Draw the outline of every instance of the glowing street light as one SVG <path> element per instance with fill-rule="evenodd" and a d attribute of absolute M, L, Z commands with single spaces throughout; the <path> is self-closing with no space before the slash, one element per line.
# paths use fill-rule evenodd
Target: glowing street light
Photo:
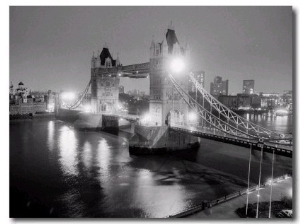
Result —
<path fill-rule="evenodd" d="M 65 100 L 70 101 L 74 100 L 76 96 L 75 97 L 75 93 L 71 92 L 66 92 L 62 94 L 62 99 Z"/>
<path fill-rule="evenodd" d="M 151 115 L 149 114 L 145 114 L 142 118 L 141 120 L 142 124 L 149 124 L 151 121 Z"/>
<path fill-rule="evenodd" d="M 84 111 L 84 112 L 88 113 L 91 112 L 91 106 L 89 105 L 85 105 L 83 109 Z"/>
<path fill-rule="evenodd" d="M 182 58 L 178 57 L 174 58 L 173 58 L 170 64 L 170 68 L 172 72 L 177 73 L 178 73 L 182 72 L 185 68 L 186 67 L 185 63 Z"/>
<path fill-rule="evenodd" d="M 288 191 L 288 197 L 291 198 L 292 198 L 293 192 L 292 188 L 289 188 Z"/>
<path fill-rule="evenodd" d="M 188 120 L 191 122 L 196 122 L 197 120 L 197 114 L 194 112 L 190 112 L 188 115 Z"/>

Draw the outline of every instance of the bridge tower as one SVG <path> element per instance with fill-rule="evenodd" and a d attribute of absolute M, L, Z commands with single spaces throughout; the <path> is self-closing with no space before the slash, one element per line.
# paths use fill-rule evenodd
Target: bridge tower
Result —
<path fill-rule="evenodd" d="M 199 148 L 200 139 L 196 137 L 183 133 L 177 132 L 171 129 L 170 124 L 182 125 L 186 124 L 189 108 L 178 92 L 175 88 L 169 76 L 169 71 L 184 90 L 188 91 L 188 83 L 189 77 L 187 72 L 188 70 L 188 65 L 187 65 L 189 54 L 188 46 L 184 47 L 180 46 L 173 25 L 169 26 L 165 37 L 162 42 L 156 42 L 153 40 L 150 47 L 150 64 L 149 68 L 150 84 L 150 95 L 149 116 L 148 116 L 141 120 L 141 125 L 135 125 L 135 135 L 129 140 L 129 152 L 132 154 L 149 154 L 162 153 L 171 151 L 195 148 Z M 180 72 L 171 71 L 175 60 L 180 61 L 184 60 L 187 67 Z M 178 62 L 175 66 L 179 64 Z"/>
<path fill-rule="evenodd" d="M 103 73 L 110 68 L 114 68 L 120 66 L 120 62 L 118 58 L 117 59 L 113 59 L 110 53 L 109 49 L 106 44 L 100 53 L 92 56 L 91 63 L 91 100 L 92 112 L 97 113 L 112 113 L 116 111 L 119 98 L 119 84 L 120 80 L 119 76 L 104 75 Z"/>
<path fill-rule="evenodd" d="M 189 52 L 188 46 L 182 47 L 179 43 L 173 26 L 170 25 L 162 42 L 156 42 L 152 40 L 150 51 L 150 105 L 149 107 L 152 123 L 157 126 L 164 126 L 169 124 L 171 117 L 177 123 L 182 124 L 185 122 L 188 111 L 188 106 L 180 96 L 172 84 L 168 76 L 168 72 L 170 72 L 170 64 L 172 60 L 177 57 L 181 57 L 186 63 L 188 62 Z M 188 91 L 188 76 L 187 72 L 180 72 L 182 73 L 173 74 L 184 89 Z"/>

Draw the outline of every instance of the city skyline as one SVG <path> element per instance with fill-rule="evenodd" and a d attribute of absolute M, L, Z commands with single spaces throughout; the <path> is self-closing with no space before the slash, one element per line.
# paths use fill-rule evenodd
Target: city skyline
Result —
<path fill-rule="evenodd" d="M 95 7 L 10 7 L 10 80 L 14 83 L 22 81 L 34 89 L 39 90 L 50 89 L 55 91 L 66 90 L 83 91 L 90 77 L 90 62 L 93 52 L 101 51 L 106 42 L 115 59 L 119 52 L 120 62 L 125 65 L 149 61 L 149 50 L 152 38 L 156 41 L 160 41 L 164 38 L 169 22 L 173 21 L 175 31 L 181 44 L 189 43 L 191 50 L 191 64 L 194 70 L 203 70 L 206 74 L 205 87 L 209 86 L 216 75 L 229 80 L 229 93 L 242 91 L 241 84 L 243 79 L 256 79 L 256 92 L 281 92 L 288 89 L 292 89 L 292 18 L 291 7 Z M 120 83 L 127 89 L 133 89 L 137 86 L 149 93 L 149 80 L 122 78 Z M 268 85 L 271 78 L 273 85 Z M 139 21 L 134 20 L 139 16 Z"/>
<path fill-rule="evenodd" d="M 212 219 L 270 218 L 295 218 L 294 158 L 295 128 L 295 98 L 293 88 L 293 16 L 292 7 L 103 7 L 32 7 L 10 6 L 9 67 L 9 140 L 8 203 L 3 207 L 8 208 L 9 219 L 30 218 L 119 218 L 165 219 L 184 218 Z"/>

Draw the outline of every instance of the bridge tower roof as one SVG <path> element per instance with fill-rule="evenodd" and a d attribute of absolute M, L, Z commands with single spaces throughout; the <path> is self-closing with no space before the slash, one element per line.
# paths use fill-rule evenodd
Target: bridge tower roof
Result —
<path fill-rule="evenodd" d="M 112 66 L 115 66 L 116 60 L 113 59 L 110 53 L 108 48 L 106 47 L 105 46 L 102 50 L 101 54 L 100 55 L 101 65 L 104 65 L 105 64 L 105 60 L 108 58 L 110 58 L 112 62 Z"/>
<path fill-rule="evenodd" d="M 179 45 L 179 42 L 175 33 L 175 30 L 171 28 L 173 27 L 169 27 L 166 34 L 166 38 L 168 47 L 168 53 L 172 53 L 173 51 L 173 47 L 177 42 Z"/>

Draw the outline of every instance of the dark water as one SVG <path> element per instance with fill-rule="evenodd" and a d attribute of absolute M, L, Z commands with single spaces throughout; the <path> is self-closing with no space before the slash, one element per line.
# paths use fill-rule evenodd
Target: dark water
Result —
<path fill-rule="evenodd" d="M 246 187 L 249 154 L 249 150 L 239 147 L 206 140 L 202 141 L 201 148 L 197 151 L 182 152 L 163 156 L 129 156 L 126 134 L 120 133 L 119 137 L 101 132 L 91 132 L 74 129 L 72 125 L 58 120 L 37 120 L 30 121 L 16 121 L 10 123 L 10 217 L 137 217 L 141 218 L 148 217 L 153 218 L 169 216 L 195 205 L 199 204 L 204 200 L 212 200 Z M 292 159 L 277 156 L 276 159 L 274 176 L 292 172 Z M 261 120 L 257 122 L 264 122 L 271 127 L 287 131 L 291 130 L 289 118 L 285 121 L 278 119 L 273 121 Z M 259 152 L 253 152 L 252 157 L 251 183 L 257 182 L 258 178 Z M 271 155 L 264 155 L 262 174 L 264 179 L 269 178 L 271 171 Z"/>

